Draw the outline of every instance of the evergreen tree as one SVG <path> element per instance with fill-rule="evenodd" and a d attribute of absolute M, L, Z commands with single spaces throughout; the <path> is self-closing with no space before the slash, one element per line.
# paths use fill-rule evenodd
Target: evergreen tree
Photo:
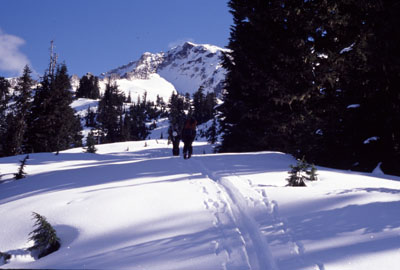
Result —
<path fill-rule="evenodd" d="M 216 114 L 217 99 L 215 93 L 213 92 L 208 92 L 205 97 L 204 106 L 204 121 L 206 122 L 212 119 L 213 119 Z"/>
<path fill-rule="evenodd" d="M 96 117 L 96 113 L 92 110 L 90 106 L 89 106 L 87 110 L 87 113 L 85 119 L 85 125 L 86 127 L 90 127 L 94 128 L 97 127 Z"/>
<path fill-rule="evenodd" d="M 0 77 L 0 157 L 5 156 L 6 138 L 8 126 L 7 123 L 7 111 L 8 105 L 10 98 L 9 88 L 11 87 L 9 82 L 3 77 Z"/>
<path fill-rule="evenodd" d="M 230 0 L 229 5 L 234 18 L 234 22 L 228 47 L 231 51 L 225 54 L 223 65 L 227 69 L 226 90 L 220 116 L 221 128 L 223 135 L 222 151 L 276 150 L 295 153 L 304 136 L 309 130 L 304 128 L 303 122 L 309 114 L 305 105 L 312 93 L 312 65 L 306 58 L 311 47 L 303 28 L 306 22 L 300 8 L 288 1 L 258 1 Z M 296 2 L 301 7 L 306 5 L 308 1 Z"/>
<path fill-rule="evenodd" d="M 11 86 L 9 82 L 5 78 L 0 76 L 0 116 L 6 115 L 5 114 L 9 100 L 10 100 L 10 94 L 9 90 Z"/>
<path fill-rule="evenodd" d="M 384 171 L 400 174 L 399 165 L 399 132 L 398 126 L 400 101 L 396 90 L 399 80 L 399 58 L 393 57 L 397 52 L 396 48 L 400 45 L 398 27 L 399 19 L 397 15 L 400 10 L 399 4 L 380 1 L 370 2 L 354 1 L 328 1 L 320 5 L 315 4 L 313 8 L 318 15 L 314 19 L 314 24 L 318 25 L 318 30 L 313 35 L 315 56 L 319 57 L 314 68 L 315 82 L 323 94 L 315 100 L 318 108 L 319 125 L 322 135 L 313 151 L 306 153 L 308 157 L 317 161 L 322 165 L 346 169 L 350 168 L 365 171 L 372 171 L 378 163 L 382 161 Z M 372 142 L 366 139 L 376 137 L 378 139 Z"/>
<path fill-rule="evenodd" d="M 299 186 L 303 187 L 306 186 L 305 182 L 304 182 L 306 179 L 305 175 L 303 173 L 304 167 L 303 169 L 302 164 L 298 164 L 295 166 L 291 165 L 291 170 L 289 173 L 289 177 L 287 178 L 288 184 L 288 186 Z"/>
<path fill-rule="evenodd" d="M 37 213 L 33 212 L 33 217 L 35 220 L 35 228 L 30 234 L 29 240 L 34 241 L 34 246 L 29 248 L 30 251 L 34 251 L 39 259 L 47 255 L 56 251 L 60 248 L 61 244 L 60 245 L 60 240 L 57 236 L 55 229 L 51 225 L 46 219 L 45 217 Z"/>
<path fill-rule="evenodd" d="M 317 179 L 317 173 L 316 175 L 317 170 L 315 166 L 310 164 L 305 161 L 304 157 L 300 160 L 298 160 L 297 165 L 293 166 L 293 165 L 289 166 L 291 167 L 291 171 L 289 172 L 289 176 L 287 179 L 289 187 L 290 186 L 306 186 L 305 181 L 306 180 L 312 181 L 316 181 Z"/>
<path fill-rule="evenodd" d="M 132 127 L 131 129 L 132 120 L 130 117 L 129 112 L 128 112 L 124 110 L 122 117 L 120 121 L 120 122 L 122 121 L 121 135 L 122 141 L 126 141 L 133 140 L 131 133 L 132 133 Z"/>
<path fill-rule="evenodd" d="M 201 124 L 205 122 L 205 100 L 204 87 L 202 86 L 200 86 L 198 90 L 193 94 L 193 103 L 192 101 L 193 107 L 193 116 L 199 124 Z"/>
<path fill-rule="evenodd" d="M 121 141 L 121 126 L 120 124 L 123 107 L 124 96 L 120 93 L 117 85 L 109 80 L 106 86 L 104 94 L 99 103 L 98 110 L 97 120 L 99 124 L 99 127 L 104 135 L 101 139 L 101 143 L 109 143 L 114 142 Z"/>
<path fill-rule="evenodd" d="M 186 93 L 184 96 L 184 110 L 189 112 L 190 111 L 192 110 L 192 105 L 191 98 L 189 93 Z"/>
<path fill-rule="evenodd" d="M 29 149 L 28 147 L 28 152 L 42 152 L 51 151 L 51 149 L 48 140 L 48 130 L 50 130 L 52 123 L 52 117 L 48 117 L 52 114 L 51 105 L 52 85 L 51 81 L 54 80 L 49 76 L 46 72 L 41 80 L 40 84 L 36 89 L 32 106 L 32 110 L 29 116 L 29 122 L 27 138 Z"/>
<path fill-rule="evenodd" d="M 57 151 L 79 146 L 82 146 L 82 137 L 80 133 L 82 129 L 80 123 L 79 117 L 75 115 L 75 112 L 70 105 L 73 101 L 72 96 L 70 81 L 67 71 L 67 66 L 64 64 L 57 68 L 56 76 L 54 82 L 54 86 L 55 86 L 52 104 L 54 108 L 53 112 L 54 118 L 54 133 L 55 141 L 53 142 L 54 148 Z"/>
<path fill-rule="evenodd" d="M 156 107 L 159 112 L 159 116 L 164 117 L 166 117 L 168 113 L 167 110 L 167 105 L 165 101 L 164 102 L 163 98 L 158 95 L 157 94 L 156 103 Z"/>
<path fill-rule="evenodd" d="M 129 94 L 126 100 L 126 103 L 132 103 L 131 93 L 129 91 Z M 157 97 L 158 97 L 158 96 L 157 95 Z"/>
<path fill-rule="evenodd" d="M 306 173 L 308 176 L 307 180 L 314 181 L 318 180 L 317 168 L 316 168 L 314 164 L 312 164 L 309 166 L 309 170 L 306 171 Z"/>
<path fill-rule="evenodd" d="M 330 1 L 264 1 L 230 0 L 229 4 L 234 20 L 229 45 L 230 51 L 224 56 L 224 65 L 227 69 L 226 92 L 221 110 L 221 130 L 224 134 L 221 151 L 277 150 L 290 153 L 298 157 L 304 155 L 310 160 L 326 166 L 371 171 L 380 161 L 385 172 L 400 173 L 400 132 L 398 126 L 400 115 L 398 90 L 399 78 L 399 58 L 395 57 L 400 43 L 398 30 L 400 4 L 387 1 L 377 1 L 369 2 L 352 0 Z"/>
<path fill-rule="evenodd" d="M 25 146 L 24 137 L 27 131 L 27 119 L 31 109 L 32 100 L 32 89 L 34 82 L 31 76 L 31 71 L 29 67 L 25 65 L 22 76 L 18 78 L 18 82 L 15 88 L 13 99 L 14 103 L 11 108 L 12 112 L 7 118 L 6 126 L 8 127 L 7 132 L 5 136 L 5 155 L 15 155 L 20 154 L 25 152 Z"/>
<path fill-rule="evenodd" d="M 147 117 L 145 104 L 143 102 L 141 103 L 132 105 L 129 107 L 129 111 L 125 115 L 125 122 L 126 128 L 129 132 L 129 140 L 142 140 L 146 139 L 149 134 L 148 128 L 146 126 L 146 121 Z"/>
<path fill-rule="evenodd" d="M 81 126 L 79 117 L 75 115 L 75 111 L 70 106 L 73 100 L 69 78 L 66 65 L 62 65 L 57 66 L 54 74 L 49 73 L 45 73 L 40 85 L 35 94 L 32 111 L 30 118 L 30 125 L 28 137 L 29 144 L 33 152 L 58 152 L 69 148 L 82 146 Z"/>
<path fill-rule="evenodd" d="M 96 153 L 97 149 L 95 146 L 96 144 L 96 140 L 94 134 L 92 129 L 87 136 L 86 147 L 86 152 L 89 153 Z"/>
<path fill-rule="evenodd" d="M 24 178 L 25 178 L 26 174 L 26 172 L 24 171 L 26 164 L 28 158 L 29 160 L 29 155 L 26 155 L 24 159 L 19 162 L 21 163 L 18 171 L 18 172 L 14 174 L 15 179 L 18 180 Z"/>
<path fill-rule="evenodd" d="M 217 117 L 214 117 L 212 123 L 212 124 L 208 130 L 206 132 L 207 141 L 212 144 L 215 144 L 217 142 L 218 138 Z"/>
<path fill-rule="evenodd" d="M 88 73 L 85 75 L 80 79 L 79 86 L 76 92 L 76 98 L 83 98 L 96 99 L 100 98 L 99 83 L 98 77 L 91 74 L 92 73 Z"/>

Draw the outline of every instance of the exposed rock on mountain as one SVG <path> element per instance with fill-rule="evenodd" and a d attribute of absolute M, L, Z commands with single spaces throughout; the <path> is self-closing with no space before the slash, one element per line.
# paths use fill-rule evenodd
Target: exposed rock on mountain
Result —
<path fill-rule="evenodd" d="M 129 81 L 142 80 L 151 80 L 152 78 L 163 79 L 172 84 L 177 91 L 183 94 L 188 93 L 192 94 L 202 85 L 207 92 L 213 91 L 217 94 L 221 93 L 226 72 L 221 63 L 221 58 L 225 49 L 210 45 L 200 45 L 187 42 L 168 51 L 154 54 L 147 52 L 143 54 L 139 60 L 131 62 L 125 65 L 101 74 L 101 78 L 110 77 L 117 80 L 125 79 Z M 150 76 L 157 73 L 160 76 Z"/>

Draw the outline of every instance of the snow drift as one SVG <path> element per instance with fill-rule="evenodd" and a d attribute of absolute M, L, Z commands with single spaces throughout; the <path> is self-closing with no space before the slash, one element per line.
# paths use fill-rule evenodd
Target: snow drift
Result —
<path fill-rule="evenodd" d="M 0 252 L 11 254 L 11 259 L 0 268 L 105 269 L 307 269 L 398 269 L 400 265 L 400 179 L 393 176 L 365 174 L 318 168 L 319 182 L 307 182 L 308 188 L 286 187 L 289 165 L 296 162 L 291 156 L 274 152 L 212 154 L 211 146 L 203 142 L 195 142 L 194 157 L 188 160 L 171 156 L 171 149 L 166 140 L 150 140 L 99 145 L 97 154 L 87 154 L 80 148 L 64 151 L 57 155 L 50 153 L 31 154 L 26 166 L 27 178 L 17 181 L 12 179 L 23 156 L 0 158 L 1 183 L 0 188 Z M 37 261 L 27 250 L 32 244 L 26 241 L 33 228 L 32 212 L 40 213 L 54 226 L 61 241 L 61 249 Z"/>

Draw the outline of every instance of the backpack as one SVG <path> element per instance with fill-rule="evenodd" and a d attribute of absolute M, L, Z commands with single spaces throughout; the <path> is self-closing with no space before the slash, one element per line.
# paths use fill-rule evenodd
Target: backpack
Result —
<path fill-rule="evenodd" d="M 193 119 L 190 119 L 186 120 L 183 131 L 182 132 L 182 136 L 184 140 L 189 139 L 193 141 L 196 135 L 196 129 L 197 121 Z"/>
<path fill-rule="evenodd" d="M 184 129 L 187 129 L 196 130 L 197 121 L 195 119 L 191 118 L 191 119 L 186 120 L 185 124 Z"/>

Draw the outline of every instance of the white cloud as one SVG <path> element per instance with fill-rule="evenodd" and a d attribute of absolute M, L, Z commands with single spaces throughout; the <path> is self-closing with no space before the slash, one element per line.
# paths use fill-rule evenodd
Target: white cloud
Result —
<path fill-rule="evenodd" d="M 171 42 L 168 44 L 168 48 L 171 49 L 180 45 L 181 45 L 186 42 L 193 42 L 194 44 L 194 39 L 190 38 L 182 38 Z"/>
<path fill-rule="evenodd" d="M 26 43 L 22 38 L 13 35 L 5 34 L 0 28 L 0 70 L 12 73 L 19 74 L 21 73 L 25 65 L 30 65 L 30 62 L 26 55 L 22 53 L 18 48 Z"/>

